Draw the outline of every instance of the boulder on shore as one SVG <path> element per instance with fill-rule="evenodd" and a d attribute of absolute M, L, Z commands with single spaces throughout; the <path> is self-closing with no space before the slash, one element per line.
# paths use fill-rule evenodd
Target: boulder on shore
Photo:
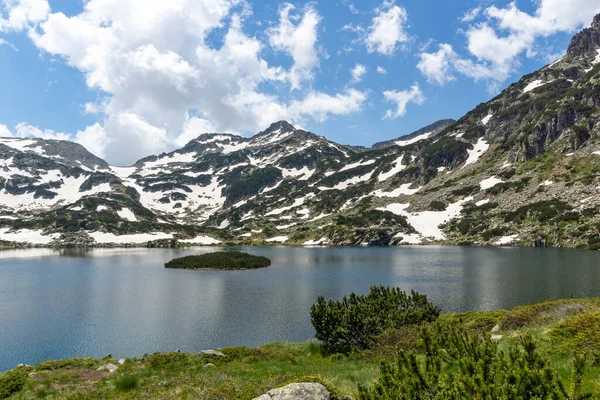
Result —
<path fill-rule="evenodd" d="M 271 390 L 265 394 L 253 400 L 330 400 L 330 393 L 321 383 L 294 383 L 283 387 Z"/>

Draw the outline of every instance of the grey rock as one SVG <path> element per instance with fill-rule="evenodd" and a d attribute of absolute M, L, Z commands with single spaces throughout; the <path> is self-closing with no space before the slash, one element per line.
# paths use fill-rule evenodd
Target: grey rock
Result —
<path fill-rule="evenodd" d="M 122 359 L 118 360 L 118 364 L 123 365 L 125 364 L 126 360 L 125 358 L 120 358 Z"/>
<path fill-rule="evenodd" d="M 497 324 L 492 328 L 491 332 L 494 333 L 498 332 L 502 329 L 501 328 L 499 324 Z"/>
<path fill-rule="evenodd" d="M 204 350 L 200 352 L 201 355 L 214 356 L 221 357 L 225 357 L 227 356 L 223 353 L 219 351 L 213 350 Z"/>
<path fill-rule="evenodd" d="M 502 339 L 503 337 L 503 335 L 499 335 L 495 334 L 493 335 L 491 335 L 491 340 L 494 341 L 498 341 Z"/>
<path fill-rule="evenodd" d="M 98 371 L 109 371 L 107 372 L 113 373 L 118 370 L 118 367 L 116 365 L 109 363 L 108 364 L 102 365 L 98 368 Z"/>
<path fill-rule="evenodd" d="M 265 394 L 253 400 L 330 400 L 330 393 L 321 383 L 294 383 L 283 387 L 271 390 Z"/>

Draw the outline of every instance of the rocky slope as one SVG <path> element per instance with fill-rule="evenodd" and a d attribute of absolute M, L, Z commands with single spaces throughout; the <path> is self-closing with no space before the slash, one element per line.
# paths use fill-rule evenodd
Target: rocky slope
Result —
<path fill-rule="evenodd" d="M 564 57 L 516 82 L 486 104 L 482 104 L 457 121 L 443 120 L 412 134 L 365 149 L 339 145 L 313 133 L 299 130 L 283 120 L 249 139 L 229 134 L 203 134 L 175 152 L 145 158 L 130 167 L 112 167 L 73 143 L 32 139 L 0 139 L 0 241 L 51 245 L 97 245 L 138 243 L 161 247 L 183 244 L 258 243 L 373 245 L 438 243 L 496 245 L 516 244 L 600 248 L 600 15 L 591 26 L 574 37 Z"/>

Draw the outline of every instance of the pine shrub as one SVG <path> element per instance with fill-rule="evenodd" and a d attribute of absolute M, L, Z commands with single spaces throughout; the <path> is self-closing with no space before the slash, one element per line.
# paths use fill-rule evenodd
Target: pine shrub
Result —
<path fill-rule="evenodd" d="M 370 387 L 359 386 L 359 400 L 412 399 L 416 400 L 451 399 L 498 399 L 502 400 L 551 399 L 579 400 L 591 397 L 582 393 L 582 378 L 586 364 L 584 356 L 576 356 L 573 363 L 573 374 L 575 378 L 570 388 L 566 388 L 558 378 L 558 374 L 551 369 L 547 359 L 539 354 L 531 336 L 524 336 L 506 351 L 501 351 L 498 347 L 498 343 L 491 340 L 489 335 L 469 335 L 454 327 L 442 327 L 438 325 L 436 329 L 426 328 L 421 329 L 419 351 L 402 352 L 395 363 L 383 362 L 378 380 Z"/>
<path fill-rule="evenodd" d="M 326 353 L 348 353 L 368 349 L 376 336 L 389 329 L 398 329 L 405 326 L 434 321 L 440 314 L 440 309 L 428 301 L 426 296 L 413 291 L 409 296 L 399 289 L 380 286 L 373 286 L 368 295 L 357 295 L 353 293 L 339 301 L 325 300 L 321 295 L 311 309 L 311 321 L 316 333 L 316 338 L 323 342 L 323 347 Z"/>

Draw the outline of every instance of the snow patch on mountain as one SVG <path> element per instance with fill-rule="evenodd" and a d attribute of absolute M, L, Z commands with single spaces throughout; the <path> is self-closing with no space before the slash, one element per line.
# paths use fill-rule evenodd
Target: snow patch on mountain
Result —
<path fill-rule="evenodd" d="M 117 215 L 123 219 L 124 219 L 131 222 L 135 222 L 138 220 L 137 219 L 134 213 L 128 208 L 122 208 L 121 210 L 117 211 Z"/>
<path fill-rule="evenodd" d="M 483 138 L 479 138 L 473 149 L 468 149 L 468 158 L 464 164 L 463 168 L 478 161 L 489 148 L 490 146 Z"/>

